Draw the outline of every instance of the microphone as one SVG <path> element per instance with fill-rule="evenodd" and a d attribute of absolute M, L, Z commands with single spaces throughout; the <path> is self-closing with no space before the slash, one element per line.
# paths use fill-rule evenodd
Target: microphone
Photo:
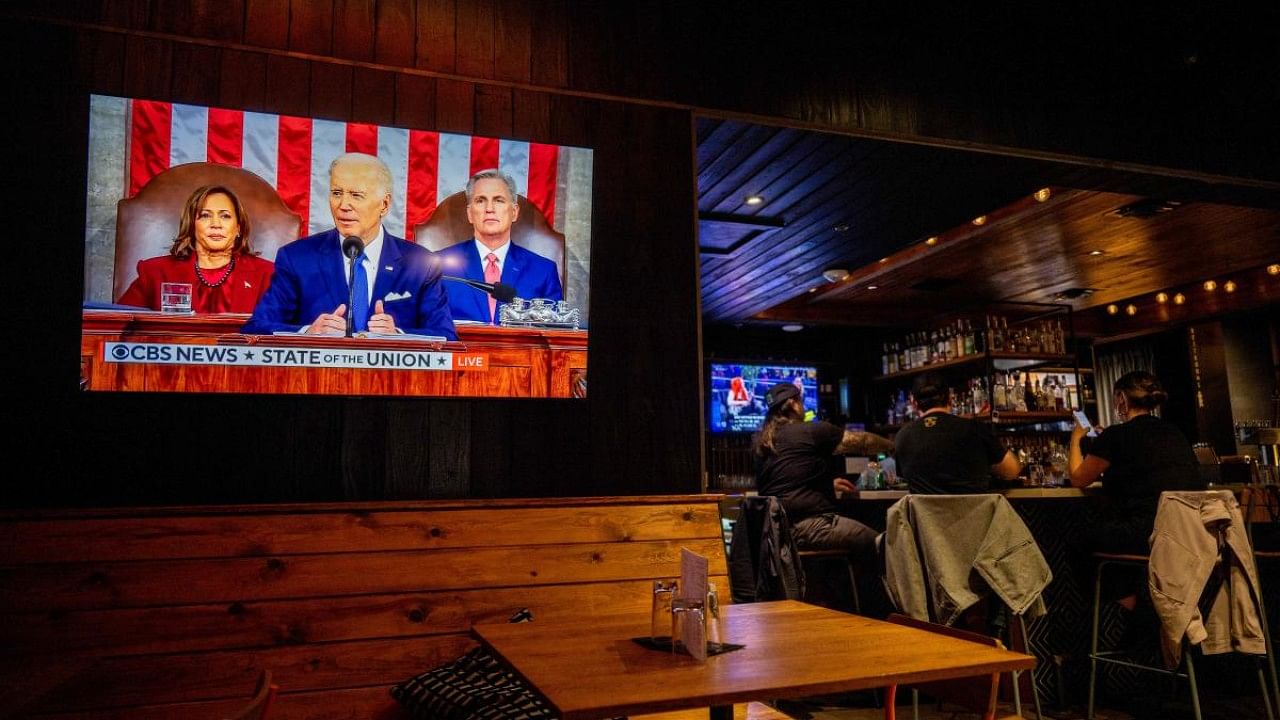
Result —
<path fill-rule="evenodd" d="M 365 243 L 359 236 L 352 235 L 344 238 L 342 242 L 342 251 L 345 257 L 351 260 L 348 278 L 348 284 L 349 290 L 346 317 L 346 324 L 345 337 L 352 337 L 354 332 L 354 314 L 353 310 L 354 292 L 354 278 L 357 265 L 355 260 L 363 251 Z"/>
<path fill-rule="evenodd" d="M 490 284 L 470 279 L 445 275 L 441 275 L 442 279 L 459 282 L 486 293 L 501 302 L 509 302 L 516 297 L 516 290 L 513 286 L 500 282 Z"/>

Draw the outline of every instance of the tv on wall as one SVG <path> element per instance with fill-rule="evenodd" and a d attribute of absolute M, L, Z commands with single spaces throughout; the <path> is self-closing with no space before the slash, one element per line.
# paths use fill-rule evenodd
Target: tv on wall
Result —
<path fill-rule="evenodd" d="M 805 366 L 728 363 L 710 363 L 710 389 L 709 426 L 710 432 L 753 432 L 759 428 L 767 411 L 765 396 L 769 388 L 780 382 L 792 382 L 800 389 L 807 418 L 812 418 L 816 413 L 818 406 L 817 368 Z"/>
<path fill-rule="evenodd" d="M 591 148 L 96 95 L 90 97 L 90 113 L 81 364 L 81 385 L 87 390 L 496 397 L 585 397 L 593 169 Z"/>

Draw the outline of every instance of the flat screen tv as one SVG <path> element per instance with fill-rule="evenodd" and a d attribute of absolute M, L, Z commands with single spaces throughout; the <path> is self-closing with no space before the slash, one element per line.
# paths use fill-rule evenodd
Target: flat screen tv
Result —
<path fill-rule="evenodd" d="M 81 363 L 81 386 L 87 390 L 483 397 L 585 397 L 593 169 L 592 149 L 537 142 L 94 95 L 90 112 Z"/>
<path fill-rule="evenodd" d="M 791 382 L 801 389 L 806 418 L 812 419 L 818 409 L 818 389 L 817 370 L 814 366 L 774 365 L 712 362 L 710 366 L 710 386 L 709 428 L 711 432 L 754 432 L 759 428 L 766 414 L 765 396 L 769 388 L 778 382 Z"/>

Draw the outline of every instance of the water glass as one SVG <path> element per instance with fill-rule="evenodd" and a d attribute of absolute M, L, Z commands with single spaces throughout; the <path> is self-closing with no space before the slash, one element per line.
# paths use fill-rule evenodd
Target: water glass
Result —
<path fill-rule="evenodd" d="M 182 314 L 192 314 L 192 284 L 175 282 L 161 282 L 160 306 L 163 313 Z"/>
<path fill-rule="evenodd" d="M 678 580 L 653 580 L 653 589 L 651 619 L 651 641 L 657 643 L 671 640 L 673 633 L 673 603 L 678 586 Z"/>

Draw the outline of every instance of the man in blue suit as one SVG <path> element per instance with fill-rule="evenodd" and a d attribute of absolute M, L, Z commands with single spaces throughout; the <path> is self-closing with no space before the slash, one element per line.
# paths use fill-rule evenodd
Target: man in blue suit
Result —
<path fill-rule="evenodd" d="M 388 167 L 376 157 L 360 153 L 348 153 L 335 159 L 330 166 L 329 204 L 336 228 L 291 242 L 279 249 L 271 282 L 242 331 L 251 335 L 286 331 L 325 335 L 345 335 L 347 313 L 353 310 L 354 330 L 382 334 L 411 333 L 457 339 L 445 294 L 439 282 L 441 272 L 432 252 L 384 232 L 381 221 L 390 208 L 392 179 Z M 347 308 L 351 260 L 342 255 L 343 237 L 358 236 L 364 241 L 364 251 L 357 259 L 355 290 L 360 293 Z"/>
<path fill-rule="evenodd" d="M 558 268 L 555 262 L 511 242 L 511 228 L 519 213 L 514 179 L 495 169 L 480 171 L 471 177 L 466 185 L 467 217 L 473 228 L 473 238 L 446 248 L 438 253 L 446 270 L 470 279 L 490 283 L 500 281 L 515 288 L 516 296 L 525 299 L 543 298 L 554 301 L 564 299 Z M 497 301 L 484 292 L 459 283 L 448 286 L 448 301 L 453 318 L 496 324 L 498 316 Z"/>

